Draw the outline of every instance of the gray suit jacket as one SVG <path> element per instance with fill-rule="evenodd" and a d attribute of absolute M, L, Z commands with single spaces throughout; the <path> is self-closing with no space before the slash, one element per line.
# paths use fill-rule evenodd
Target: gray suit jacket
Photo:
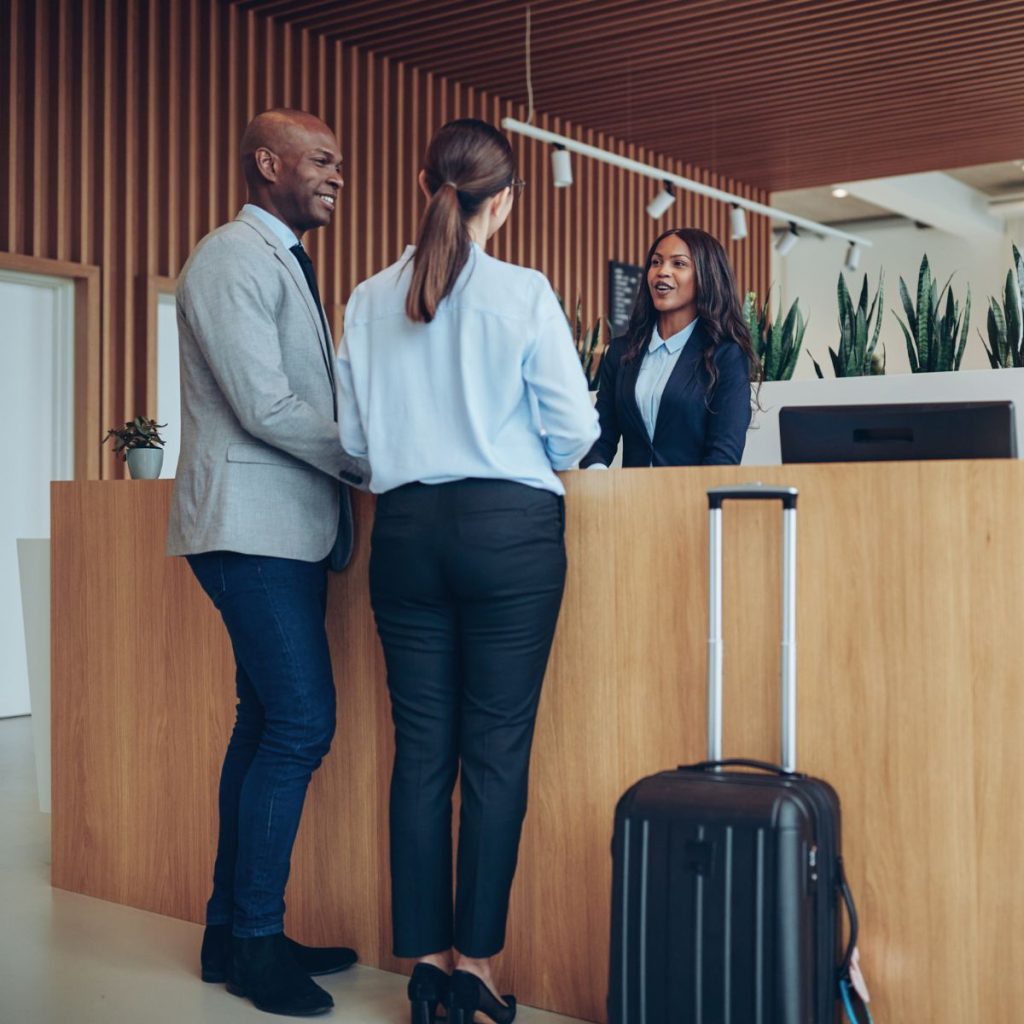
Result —
<path fill-rule="evenodd" d="M 181 446 L 168 529 L 167 552 L 173 556 L 219 550 L 316 562 L 332 552 L 332 563 L 346 561 L 352 544 L 348 483 L 366 487 L 370 476 L 365 461 L 350 458 L 342 449 L 333 415 L 332 386 L 324 360 L 335 356 L 326 350 L 319 314 L 297 260 L 262 222 L 243 211 L 236 220 L 207 235 L 193 251 L 178 280 L 177 303 L 181 376 Z"/>

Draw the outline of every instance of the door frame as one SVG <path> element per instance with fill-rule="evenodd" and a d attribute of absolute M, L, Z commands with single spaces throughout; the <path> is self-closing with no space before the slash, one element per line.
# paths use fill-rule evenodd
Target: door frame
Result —
<path fill-rule="evenodd" d="M 101 418 L 102 399 L 101 362 L 101 315 L 100 270 L 97 266 L 45 258 L 0 252 L 0 270 L 28 274 L 70 279 L 74 286 L 74 461 L 74 479 L 79 480 L 97 480 L 101 478 L 101 452 L 100 443 L 103 433 Z"/>

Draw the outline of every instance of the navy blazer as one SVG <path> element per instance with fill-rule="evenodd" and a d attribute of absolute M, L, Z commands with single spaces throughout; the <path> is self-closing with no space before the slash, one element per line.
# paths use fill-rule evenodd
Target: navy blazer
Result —
<path fill-rule="evenodd" d="M 709 339 L 700 322 L 683 349 L 664 389 L 651 442 L 636 400 L 635 389 L 643 355 L 623 363 L 628 338 L 624 336 L 612 340 L 601 362 L 597 403 L 601 435 L 580 463 L 582 469 L 594 463 L 611 464 L 622 437 L 624 467 L 672 466 L 708 464 L 738 464 L 741 460 L 751 415 L 750 364 L 739 344 L 728 342 L 719 345 L 714 357 L 720 375 L 713 391 L 708 396 L 709 376 L 703 362 Z"/>

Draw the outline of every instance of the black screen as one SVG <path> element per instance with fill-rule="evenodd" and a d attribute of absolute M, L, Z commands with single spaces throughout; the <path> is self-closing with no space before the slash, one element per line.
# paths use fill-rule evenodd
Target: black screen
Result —
<path fill-rule="evenodd" d="M 911 404 L 783 407 L 779 414 L 780 443 L 783 463 L 999 458 L 1016 458 L 1017 450 L 1013 402 L 1008 401 Z"/>

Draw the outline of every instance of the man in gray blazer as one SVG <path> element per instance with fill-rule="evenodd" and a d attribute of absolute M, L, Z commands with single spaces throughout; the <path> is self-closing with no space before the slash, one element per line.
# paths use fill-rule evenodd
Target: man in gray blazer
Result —
<path fill-rule="evenodd" d="M 340 146 L 330 128 L 309 113 L 274 109 L 255 117 L 244 133 L 240 150 L 250 199 L 235 220 L 200 240 L 180 275 L 177 293 L 182 402 L 181 446 L 168 532 L 167 553 L 184 556 L 225 622 L 236 660 L 237 715 L 220 778 L 218 846 L 201 958 L 203 980 L 228 982 L 229 990 L 274 1013 L 304 1016 L 329 1011 L 334 1001 L 309 976 L 343 969 L 357 960 L 354 950 L 304 947 L 283 936 L 284 894 L 292 849 L 309 780 L 329 748 L 335 725 L 335 694 L 325 626 L 327 568 L 343 566 L 351 550 L 351 513 L 346 485 L 367 486 L 367 465 L 346 455 L 339 443 L 333 345 L 310 261 L 300 243 L 304 232 L 329 224 L 342 186 Z"/>

